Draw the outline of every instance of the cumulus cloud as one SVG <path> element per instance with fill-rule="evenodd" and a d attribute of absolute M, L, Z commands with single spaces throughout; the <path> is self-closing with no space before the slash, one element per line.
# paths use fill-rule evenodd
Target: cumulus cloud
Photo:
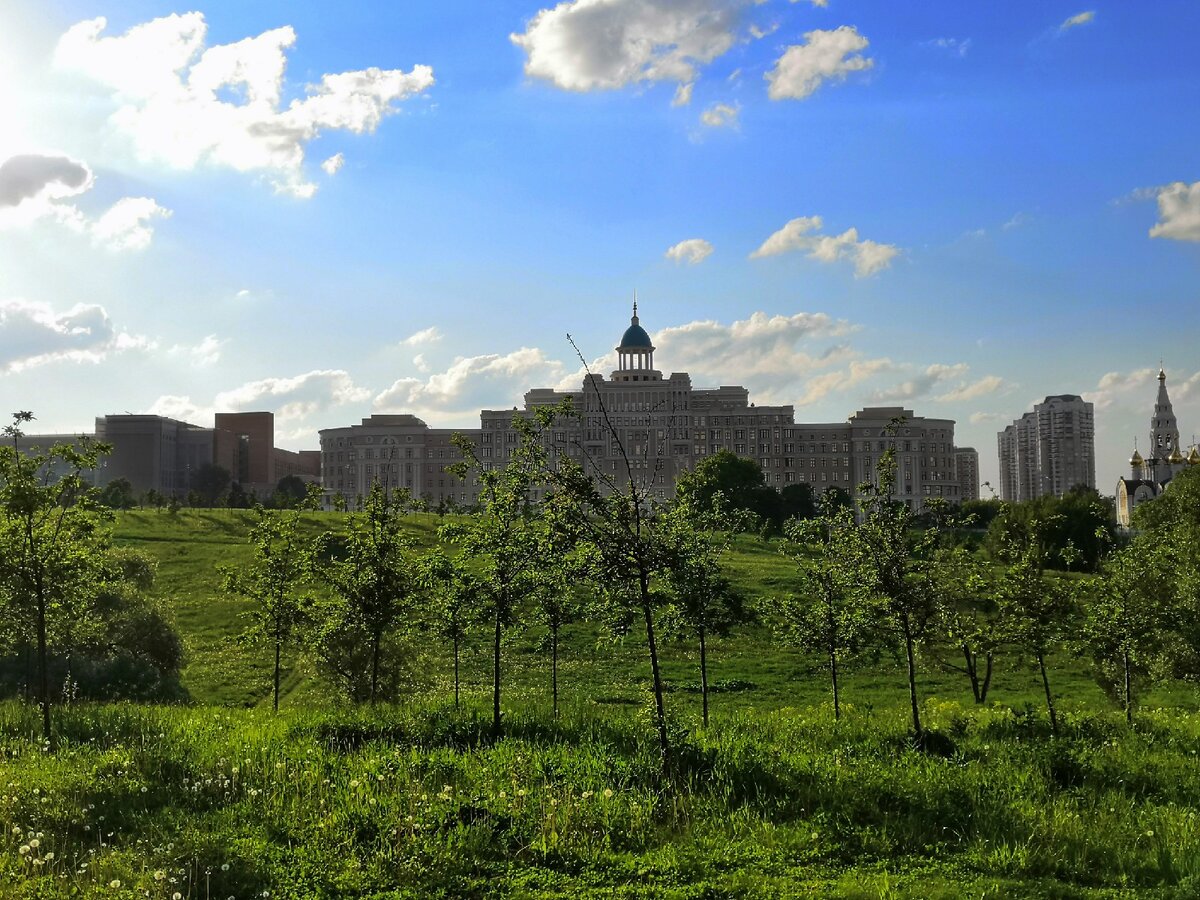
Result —
<path fill-rule="evenodd" d="M 973 382 L 961 384 L 954 388 L 932 398 L 941 402 L 959 402 L 974 399 L 994 393 L 1006 385 L 1004 381 L 1000 376 L 988 375 Z"/>
<path fill-rule="evenodd" d="M 1057 29 L 1060 34 L 1074 28 L 1091 23 L 1095 18 L 1096 14 L 1094 10 L 1089 10 L 1071 16 L 1062 22 Z"/>
<path fill-rule="evenodd" d="M 702 124 L 709 127 L 726 127 L 737 128 L 740 106 L 721 103 L 716 103 L 705 110 L 700 117 Z"/>
<path fill-rule="evenodd" d="M 764 77 L 769 83 L 768 95 L 772 100 L 791 99 L 805 99 L 814 93 L 825 81 L 844 81 L 851 72 L 866 71 L 873 67 L 875 61 L 858 53 L 870 44 L 853 26 L 842 26 L 833 30 L 816 30 L 805 33 L 805 43 L 789 46 Z"/>
<path fill-rule="evenodd" d="M 824 225 L 821 216 L 795 217 L 767 238 L 761 246 L 750 255 L 751 259 L 771 256 L 793 251 L 805 252 L 808 257 L 824 262 L 833 262 L 847 258 L 854 263 L 856 277 L 867 277 L 887 268 L 900 251 L 896 246 L 859 238 L 857 229 L 852 227 L 839 235 L 832 236 L 815 233 Z"/>
<path fill-rule="evenodd" d="M 115 37 L 103 36 L 108 21 L 102 17 L 77 23 L 60 38 L 54 58 L 59 67 L 79 73 L 111 89 L 119 107 L 109 120 L 115 129 L 130 138 L 139 156 L 186 170 L 204 163 L 266 173 L 276 189 L 300 197 L 310 197 L 317 188 L 303 175 L 305 145 L 325 130 L 340 129 L 360 134 L 374 131 L 384 116 L 398 111 L 394 104 L 427 90 L 435 82 L 431 67 L 418 65 L 408 72 L 375 68 L 323 75 L 317 84 L 307 86 L 305 96 L 280 106 L 288 51 L 297 39 L 293 28 L 286 26 L 232 43 L 206 47 L 207 26 L 202 13 L 194 12 L 151 20 Z"/>
<path fill-rule="evenodd" d="M 1100 378 L 1095 389 L 1082 393 L 1083 399 L 1094 404 L 1097 409 L 1106 409 L 1135 395 L 1139 400 L 1152 402 L 1157 388 L 1157 368 L 1146 367 L 1125 373 L 1116 371 L 1108 372 Z"/>
<path fill-rule="evenodd" d="M 952 380 L 959 379 L 967 373 L 969 368 L 964 362 L 952 365 L 932 364 L 915 376 L 897 384 L 876 391 L 871 398 L 873 402 L 887 402 L 906 401 L 926 396 L 936 387 Z M 950 400 L 950 395 L 942 395 Z"/>
<path fill-rule="evenodd" d="M 678 85 L 671 103 L 671 107 L 679 107 L 689 105 L 692 99 L 694 84 L 693 82 L 690 82 Z"/>
<path fill-rule="evenodd" d="M 79 194 L 91 188 L 93 177 L 90 169 L 83 163 L 64 156 L 52 155 L 24 154 L 11 157 L 0 164 L 0 207 L 15 207 L 26 201 L 42 199 L 55 200 Z"/>
<path fill-rule="evenodd" d="M 407 346 L 416 346 L 439 342 L 444 336 L 436 326 L 431 327 L 418 331 L 401 341 L 401 344 Z"/>
<path fill-rule="evenodd" d="M 1010 418 L 1000 413 L 976 412 L 969 415 L 969 421 L 973 424 L 982 424 L 992 422 L 1007 422 Z"/>
<path fill-rule="evenodd" d="M 435 373 L 424 379 L 403 377 L 375 397 L 374 406 L 379 411 L 411 412 L 432 417 L 477 413 L 480 407 L 514 405 L 530 386 L 557 383 L 566 372 L 562 362 L 549 358 L 538 348 L 521 348 L 507 354 L 488 354 L 471 357 L 459 357 L 444 371 Z"/>
<path fill-rule="evenodd" d="M 706 240 L 699 238 L 692 238 L 680 242 L 668 248 L 664 255 L 677 263 L 699 264 L 713 252 L 713 245 Z"/>
<path fill-rule="evenodd" d="M 218 393 L 210 403 L 196 403 L 187 395 L 165 395 L 158 398 L 146 412 L 201 424 L 211 423 L 215 411 L 232 412 L 263 409 L 273 411 L 278 428 L 295 429 L 314 415 L 346 405 L 366 401 L 370 396 L 371 391 L 355 385 L 349 374 L 342 370 L 314 370 L 294 377 L 272 377 L 246 383 L 238 387 Z M 295 433 L 305 433 L 305 429 L 297 429 Z"/>
<path fill-rule="evenodd" d="M 66 201 L 90 190 L 95 180 L 87 165 L 64 156 L 28 154 L 11 157 L 0 165 L 0 227 L 24 227 L 42 219 L 48 219 L 79 234 L 89 235 L 96 245 L 115 250 L 141 250 L 148 246 L 153 236 L 152 220 L 170 216 L 171 212 L 148 197 L 127 197 L 121 199 L 95 219 L 89 218 L 78 206 Z"/>
<path fill-rule="evenodd" d="M 332 176 L 336 174 L 344 166 L 344 154 L 339 152 L 321 162 L 321 168 L 327 175 Z"/>
<path fill-rule="evenodd" d="M 58 312 L 48 304 L 15 299 L 0 300 L 0 372 L 17 372 L 37 366 L 59 361 L 82 362 L 100 362 L 111 353 L 148 347 L 151 343 L 147 339 L 116 330 L 104 307 L 92 304 L 79 304 L 64 312 Z"/>
<path fill-rule="evenodd" d="M 129 197 L 120 200 L 87 227 L 95 243 L 113 250 L 142 250 L 150 244 L 154 231 L 150 224 L 152 220 L 171 216 L 171 212 L 150 198 L 141 197 L 137 198 Z"/>
<path fill-rule="evenodd" d="M 947 37 L 942 37 L 922 42 L 920 46 L 927 48 L 943 51 L 949 55 L 961 59 L 967 55 L 972 45 L 972 40 L 968 38 L 963 39 Z"/>
<path fill-rule="evenodd" d="M 1187 241 L 1200 241 L 1200 180 L 1189 185 L 1182 182 L 1176 182 L 1157 190 L 1157 201 L 1160 220 L 1149 232 L 1151 238 L 1164 238 Z"/>
<path fill-rule="evenodd" d="M 171 347 L 168 352 L 175 357 L 187 355 L 194 366 L 205 367 L 215 365 L 221 359 L 221 348 L 225 342 L 210 334 L 206 336 L 198 343 L 194 345 L 182 345 L 178 344 Z"/>
<path fill-rule="evenodd" d="M 569 0 L 539 11 L 529 22 L 524 33 L 510 35 L 510 40 L 527 54 L 524 70 L 529 77 L 547 81 L 559 88 L 574 91 L 614 89 L 641 82 L 667 81 L 689 86 L 697 78 L 697 67 L 709 63 L 733 47 L 742 10 L 751 0 Z M 690 88 L 674 98 L 681 103 L 690 98 Z"/>

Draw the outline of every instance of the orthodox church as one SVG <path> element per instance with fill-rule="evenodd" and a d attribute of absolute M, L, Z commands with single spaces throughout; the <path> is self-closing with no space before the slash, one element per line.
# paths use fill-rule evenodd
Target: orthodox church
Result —
<path fill-rule="evenodd" d="M 1116 511 L 1118 523 L 1123 527 L 1129 527 L 1133 510 L 1142 503 L 1159 495 L 1176 475 L 1188 466 L 1200 464 L 1200 450 L 1194 444 L 1186 455 L 1181 452 L 1178 425 L 1167 390 L 1165 371 L 1160 368 L 1158 379 L 1159 385 L 1152 418 L 1148 454 L 1145 459 L 1135 446 L 1130 462 L 1131 474 L 1129 478 L 1119 478 L 1116 489 Z"/>

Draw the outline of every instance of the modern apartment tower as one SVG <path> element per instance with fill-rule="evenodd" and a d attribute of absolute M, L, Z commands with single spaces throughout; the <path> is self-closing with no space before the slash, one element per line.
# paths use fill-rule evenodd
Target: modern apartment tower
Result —
<path fill-rule="evenodd" d="M 1061 496 L 1078 485 L 1095 488 L 1094 420 L 1093 405 L 1075 394 L 1051 395 L 998 434 L 1001 500 L 1022 501 L 1047 496 Z"/>

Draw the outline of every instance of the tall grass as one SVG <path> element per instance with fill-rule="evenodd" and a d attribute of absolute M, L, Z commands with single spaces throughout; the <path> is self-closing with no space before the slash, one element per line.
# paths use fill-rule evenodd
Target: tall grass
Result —
<path fill-rule="evenodd" d="M 1133 732 L 1114 714 L 1067 716 L 1062 739 L 1051 742 L 1038 719 L 999 708 L 981 710 L 931 700 L 923 710 L 939 739 L 917 749 L 907 736 L 903 705 L 874 712 L 851 708 L 839 726 L 821 706 L 738 714 L 702 732 L 676 725 L 681 751 L 674 784 L 660 780 L 655 741 L 644 717 L 576 706 L 555 723 L 544 708 L 510 713 L 504 739 L 491 740 L 487 715 L 430 704 L 344 711 L 291 711 L 276 717 L 259 710 L 101 706 L 64 709 L 58 753 L 44 752 L 31 709 L 1 704 L 0 897 L 221 897 L 531 897 L 954 896 L 1194 896 L 1200 889 L 1200 767 L 1200 715 L 1149 711 Z"/>

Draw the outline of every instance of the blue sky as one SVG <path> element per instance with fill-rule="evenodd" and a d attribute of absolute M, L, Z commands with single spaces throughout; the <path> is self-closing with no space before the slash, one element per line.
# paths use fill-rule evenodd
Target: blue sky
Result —
<path fill-rule="evenodd" d="M 747 384 L 757 402 L 795 403 L 798 421 L 841 421 L 863 405 L 887 404 L 956 419 L 958 443 L 979 448 L 984 479 L 996 477 L 995 432 L 1048 393 L 1079 393 L 1096 403 L 1099 488 L 1110 493 L 1136 438 L 1145 442 L 1161 358 L 1185 440 L 1199 432 L 1200 120 L 1200 7 L 1193 2 L 1138 4 L 682 0 L 450 3 L 207 3 L 191 10 L 162 2 L 7 2 L 0 10 L 0 397 L 38 415 L 39 430 L 84 430 L 98 413 L 151 410 L 210 425 L 213 410 L 274 408 L 283 445 L 315 448 L 316 431 L 380 411 L 412 411 L 435 425 L 474 425 L 477 409 L 518 405 L 526 387 L 573 384 L 581 367 L 565 335 L 604 370 L 636 288 L 664 370 L 691 372 L 694 385 Z"/>

